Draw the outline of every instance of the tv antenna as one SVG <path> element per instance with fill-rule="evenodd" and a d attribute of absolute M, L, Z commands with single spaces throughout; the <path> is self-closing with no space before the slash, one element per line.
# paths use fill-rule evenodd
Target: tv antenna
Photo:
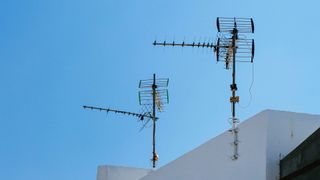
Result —
<path fill-rule="evenodd" d="M 236 62 L 249 62 L 253 63 L 254 53 L 255 48 L 253 39 L 247 39 L 245 34 L 254 34 L 254 23 L 252 18 L 240 18 L 218 17 L 216 20 L 216 24 L 218 32 L 217 36 L 217 40 L 215 44 L 207 42 L 200 43 L 202 42 L 185 43 L 184 41 L 181 43 L 169 42 L 160 42 L 154 41 L 153 44 L 155 46 L 159 45 L 162 46 L 178 46 L 185 47 L 183 46 L 193 47 L 212 48 L 216 55 L 217 62 L 224 62 L 226 70 L 232 68 L 232 83 L 230 86 L 232 94 L 230 98 L 230 102 L 232 107 L 232 126 L 231 131 L 233 135 L 233 142 L 232 144 L 234 148 L 232 159 L 237 160 L 239 156 L 238 151 L 238 147 L 239 143 L 238 136 L 239 131 L 237 126 L 239 122 L 238 118 L 236 118 L 236 103 L 239 103 L 240 98 L 236 94 L 237 89 L 236 78 Z"/>
<path fill-rule="evenodd" d="M 158 160 L 158 156 L 156 152 L 156 138 L 155 140 L 156 132 L 156 122 L 159 118 L 156 115 L 156 111 L 163 112 L 163 105 L 169 103 L 168 89 L 164 89 L 168 86 L 169 79 L 163 78 L 156 79 L 156 75 L 153 73 L 153 79 L 145 80 L 141 80 L 139 84 L 139 88 L 143 88 L 143 89 L 147 88 L 148 90 L 139 91 L 139 104 L 146 106 L 152 106 L 152 112 L 149 111 L 141 113 L 138 113 L 114 109 L 97 107 L 93 106 L 83 106 L 84 109 L 96 110 L 101 111 L 106 111 L 107 113 L 111 112 L 124 115 L 136 117 L 141 121 L 145 121 L 144 125 L 139 129 L 142 130 L 151 119 L 153 123 L 153 131 L 152 135 L 153 139 L 152 146 L 153 144 L 153 158 L 152 156 L 153 168 L 157 167 L 156 166 L 156 161 Z"/>
<path fill-rule="evenodd" d="M 141 105 L 152 106 L 152 115 L 151 113 L 152 121 L 152 148 L 153 146 L 152 159 L 151 159 L 153 168 L 157 167 L 156 166 L 156 162 L 158 161 L 158 155 L 156 152 L 156 120 L 157 122 L 156 115 L 156 111 L 161 112 L 163 112 L 163 105 L 169 103 L 169 98 L 168 91 L 166 88 L 168 87 L 169 79 L 167 78 L 160 78 L 156 79 L 156 74 L 153 74 L 153 79 L 141 80 L 139 84 L 139 88 L 144 90 L 139 91 L 139 104 Z"/>

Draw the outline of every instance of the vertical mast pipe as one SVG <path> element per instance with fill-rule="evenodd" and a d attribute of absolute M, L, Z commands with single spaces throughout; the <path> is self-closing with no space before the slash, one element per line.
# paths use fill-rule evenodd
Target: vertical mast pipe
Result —
<path fill-rule="evenodd" d="M 153 74 L 153 82 L 152 87 L 153 103 L 153 112 L 152 116 L 153 126 L 153 155 L 152 159 L 153 163 L 153 168 L 155 168 L 155 163 L 157 159 L 157 155 L 155 149 L 155 141 L 156 125 L 156 117 L 155 119 L 156 115 L 155 108 L 156 92 L 156 76 L 157 75 Z"/>
<path fill-rule="evenodd" d="M 232 92 L 232 121 L 233 125 L 232 129 L 234 136 L 234 154 L 233 159 L 237 159 L 238 157 L 238 138 L 237 125 L 236 127 L 237 122 L 235 109 L 236 99 L 236 93 L 237 89 L 236 80 L 236 42 L 238 34 L 238 32 L 237 28 L 234 28 L 233 30 L 232 43 L 233 53 L 233 57 L 232 80 L 232 84 L 231 88 Z"/>

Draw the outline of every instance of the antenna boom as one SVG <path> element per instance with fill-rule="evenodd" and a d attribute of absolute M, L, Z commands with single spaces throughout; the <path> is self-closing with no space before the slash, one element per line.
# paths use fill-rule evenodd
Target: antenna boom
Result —
<path fill-rule="evenodd" d="M 146 114 L 143 114 L 131 112 L 119 110 L 116 110 L 108 108 L 103 108 L 91 106 L 83 106 L 84 109 L 89 109 L 93 110 L 106 111 L 108 114 L 108 112 L 121 113 L 121 114 L 134 116 L 140 118 L 142 121 L 144 118 L 148 118 L 152 119 L 154 117 Z M 155 119 L 158 119 L 156 116 Z"/>

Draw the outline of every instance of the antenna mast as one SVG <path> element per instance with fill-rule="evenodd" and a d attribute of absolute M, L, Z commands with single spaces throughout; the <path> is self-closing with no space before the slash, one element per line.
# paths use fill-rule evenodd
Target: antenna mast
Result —
<path fill-rule="evenodd" d="M 153 158 L 152 156 L 153 168 L 157 167 L 156 166 L 156 161 L 158 160 L 158 156 L 156 152 L 156 121 L 160 118 L 156 117 L 156 111 L 162 112 L 163 110 L 163 104 L 165 104 L 169 103 L 169 98 L 167 89 L 164 88 L 168 86 L 169 79 L 165 78 L 161 78 L 157 79 L 155 74 L 153 74 L 153 79 L 143 80 L 141 80 L 139 84 L 139 88 L 147 88 L 148 90 L 139 91 L 139 104 L 141 105 L 148 106 L 152 106 L 152 112 L 138 113 L 119 110 L 112 109 L 108 108 L 104 108 L 92 106 L 83 106 L 84 109 L 96 110 L 101 111 L 112 112 L 117 114 L 121 114 L 131 116 L 138 117 L 140 121 L 142 121 L 146 120 L 146 122 L 142 127 L 141 129 L 143 129 L 147 123 L 151 120 L 152 120 L 153 126 L 152 136 L 153 142 L 152 141 L 153 151 Z"/>
<path fill-rule="evenodd" d="M 234 138 L 232 144 L 234 148 L 232 159 L 237 160 L 239 156 L 238 151 L 238 143 L 239 145 L 238 132 L 239 132 L 237 126 L 239 122 L 236 116 L 236 103 L 239 103 L 239 96 L 236 95 L 237 88 L 236 79 L 236 62 L 249 62 L 253 63 L 254 53 L 254 39 L 239 38 L 239 33 L 254 33 L 254 24 L 252 18 L 236 18 L 218 17 L 216 21 L 217 28 L 218 32 L 218 39 L 216 44 L 211 43 L 207 42 L 189 43 L 181 42 L 183 43 L 175 43 L 174 41 L 171 43 L 154 41 L 153 44 L 154 46 L 158 45 L 163 46 L 180 46 L 182 47 L 186 46 L 193 47 L 212 48 L 216 55 L 217 62 L 225 62 L 225 69 L 230 69 L 230 64 L 232 64 L 232 83 L 230 86 L 232 94 L 230 98 L 230 102 L 232 106 L 232 129 L 230 130 L 232 133 Z"/>
<path fill-rule="evenodd" d="M 163 104 L 165 103 L 169 103 L 169 98 L 167 89 L 163 89 L 168 86 L 169 79 L 163 78 L 156 79 L 156 74 L 153 74 L 153 79 L 145 80 L 141 80 L 139 84 L 139 88 L 147 88 L 150 90 L 144 90 L 139 92 L 139 101 L 140 105 L 152 105 L 152 125 L 153 129 L 152 134 L 152 160 L 151 158 L 153 168 L 157 167 L 156 166 L 156 162 L 158 161 L 158 155 L 156 152 L 156 122 L 157 120 L 156 115 L 156 111 L 162 112 L 163 110 Z"/>

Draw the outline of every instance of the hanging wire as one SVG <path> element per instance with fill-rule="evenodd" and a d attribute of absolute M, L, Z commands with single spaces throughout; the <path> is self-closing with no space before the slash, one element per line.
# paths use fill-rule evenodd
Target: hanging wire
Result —
<path fill-rule="evenodd" d="M 253 98 L 252 94 L 252 90 L 251 92 L 254 82 L 254 63 L 252 63 L 252 79 L 251 84 L 248 91 L 249 91 L 250 97 L 249 101 L 247 105 L 243 106 L 239 103 L 239 107 L 243 109 L 248 108 L 251 104 Z"/>
<path fill-rule="evenodd" d="M 143 131 L 142 130 L 146 128 L 150 128 L 151 127 L 151 123 L 150 125 L 149 123 L 151 119 L 147 119 L 149 120 L 146 120 L 146 122 L 142 122 L 142 125 L 140 129 L 139 128 L 139 133 Z M 149 124 L 149 125 L 148 126 L 148 124 Z"/>

